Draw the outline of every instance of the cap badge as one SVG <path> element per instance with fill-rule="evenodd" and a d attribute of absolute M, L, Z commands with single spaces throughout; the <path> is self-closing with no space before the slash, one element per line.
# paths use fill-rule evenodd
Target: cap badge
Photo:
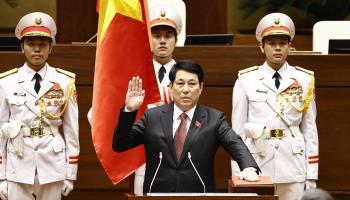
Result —
<path fill-rule="evenodd" d="M 275 26 L 276 25 L 280 25 L 280 19 L 279 18 L 275 18 L 274 21 Z"/>
<path fill-rule="evenodd" d="M 165 18 L 166 16 L 166 11 L 160 11 L 160 16 L 161 18 Z"/>
<path fill-rule="evenodd" d="M 36 18 L 35 21 L 35 25 L 37 26 L 41 26 L 42 24 L 42 19 L 40 18 Z"/>

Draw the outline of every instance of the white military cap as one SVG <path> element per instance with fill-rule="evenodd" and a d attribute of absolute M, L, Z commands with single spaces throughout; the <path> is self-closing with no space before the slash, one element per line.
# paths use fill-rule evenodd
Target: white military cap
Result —
<path fill-rule="evenodd" d="M 256 37 L 259 42 L 262 42 L 262 39 L 267 36 L 274 35 L 284 35 L 289 36 L 291 40 L 294 38 L 295 34 L 295 27 L 293 22 L 291 18 L 285 14 L 281 13 L 270 13 L 262 18 L 258 24 L 256 30 Z"/>
<path fill-rule="evenodd" d="M 54 39 L 55 36 L 57 31 L 56 24 L 52 17 L 47 14 L 40 12 L 34 12 L 26 15 L 21 18 L 16 27 L 15 32 L 16 37 L 21 40 L 23 36 L 45 36 Z"/>
<path fill-rule="evenodd" d="M 150 24 L 151 28 L 156 26 L 163 25 L 173 27 L 177 32 L 178 35 L 181 31 L 182 27 L 182 23 L 181 18 L 178 12 L 174 9 L 168 6 L 157 6 L 150 8 L 149 13 L 150 20 Z"/>

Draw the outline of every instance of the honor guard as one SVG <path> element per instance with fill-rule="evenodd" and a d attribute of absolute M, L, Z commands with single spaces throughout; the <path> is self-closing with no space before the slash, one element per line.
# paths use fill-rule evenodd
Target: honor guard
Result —
<path fill-rule="evenodd" d="M 235 132 L 241 135 L 260 167 L 263 175 L 271 177 L 275 186 L 275 192 L 281 200 L 293 200 L 301 198 L 304 188 L 308 189 L 316 186 L 315 182 L 318 178 L 318 136 L 316 124 L 315 85 L 314 72 L 298 67 L 289 65 L 286 60 L 295 32 L 294 23 L 287 15 L 280 13 L 271 13 L 262 18 L 256 29 L 256 37 L 260 44 L 261 51 L 265 56 L 265 62 L 261 65 L 248 68 L 240 71 L 233 92 L 232 126 Z M 236 176 L 239 168 L 236 163 L 232 160 L 232 173 Z"/>
<path fill-rule="evenodd" d="M 79 142 L 78 109 L 75 85 L 75 74 L 58 68 L 53 68 L 46 62 L 51 52 L 56 33 L 56 23 L 49 15 L 39 12 L 35 12 L 26 15 L 20 19 L 15 30 L 15 35 L 21 42 L 21 48 L 26 60 L 23 66 L 0 74 L 0 198 L 14 200 L 60 200 L 62 194 L 66 196 L 73 188 L 73 183 L 76 179 L 79 156 Z"/>
<path fill-rule="evenodd" d="M 158 84 L 158 87 L 161 95 L 162 103 L 168 104 L 172 102 L 172 98 L 170 94 L 170 88 L 168 87 L 170 83 L 169 78 L 169 72 L 171 68 L 175 63 L 175 61 L 173 58 L 173 54 L 177 40 L 177 35 L 181 32 L 182 26 L 181 18 L 178 12 L 174 9 L 168 6 L 157 6 L 150 9 L 149 13 L 150 17 L 150 23 L 152 39 L 152 46 L 153 62 Z"/>

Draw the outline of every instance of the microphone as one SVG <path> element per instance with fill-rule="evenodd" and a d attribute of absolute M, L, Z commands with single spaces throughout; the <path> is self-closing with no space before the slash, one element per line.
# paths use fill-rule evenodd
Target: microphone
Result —
<path fill-rule="evenodd" d="M 150 185 L 148 194 L 152 193 L 151 192 L 152 186 L 156 176 L 161 165 L 162 161 L 162 152 L 159 152 L 159 160 L 160 158 L 159 163 L 156 170 L 151 182 Z"/>
<path fill-rule="evenodd" d="M 199 179 L 202 184 L 203 188 L 203 193 L 206 193 L 206 188 L 204 183 L 196 168 L 191 159 L 191 154 L 192 153 L 188 152 L 188 157 L 191 164 L 197 175 Z"/>

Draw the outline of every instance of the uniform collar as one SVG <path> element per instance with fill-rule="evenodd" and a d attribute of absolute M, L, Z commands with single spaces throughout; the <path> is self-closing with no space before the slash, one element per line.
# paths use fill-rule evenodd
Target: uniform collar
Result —
<path fill-rule="evenodd" d="M 272 78 L 276 71 L 277 70 L 275 70 L 266 63 L 268 62 L 265 62 L 262 66 L 263 70 L 264 69 L 266 77 L 268 78 L 268 77 Z M 282 80 L 284 79 L 282 78 L 286 78 L 287 74 L 288 63 L 286 61 L 281 68 L 277 71 L 280 75 Z"/>
<path fill-rule="evenodd" d="M 35 73 L 39 73 L 42 79 L 42 81 L 46 80 L 51 82 L 55 82 L 55 80 L 53 76 L 52 76 L 50 72 L 55 69 L 51 67 L 46 63 L 45 63 L 44 67 L 43 67 L 37 72 L 35 71 L 26 64 L 28 63 L 26 63 L 20 68 L 19 72 L 20 71 L 18 79 L 18 83 L 22 83 L 26 81 L 31 82 L 33 79 Z"/>
<path fill-rule="evenodd" d="M 278 72 L 281 76 L 281 84 L 279 88 L 277 89 L 275 88 L 274 83 L 273 75 L 276 71 L 272 68 L 265 62 L 262 66 L 259 67 L 259 80 L 260 80 L 268 87 L 277 93 L 279 93 L 283 91 L 288 87 L 295 81 L 296 77 L 295 68 L 291 66 L 286 62 L 284 64 L 278 71 Z"/>
<path fill-rule="evenodd" d="M 169 73 L 170 70 L 175 63 L 176 63 L 174 59 L 173 59 L 169 62 L 164 65 L 160 64 L 160 63 L 153 59 L 153 63 L 154 67 L 156 73 L 158 73 L 158 72 L 162 65 L 163 66 L 164 66 L 166 70 L 166 73 Z"/>

